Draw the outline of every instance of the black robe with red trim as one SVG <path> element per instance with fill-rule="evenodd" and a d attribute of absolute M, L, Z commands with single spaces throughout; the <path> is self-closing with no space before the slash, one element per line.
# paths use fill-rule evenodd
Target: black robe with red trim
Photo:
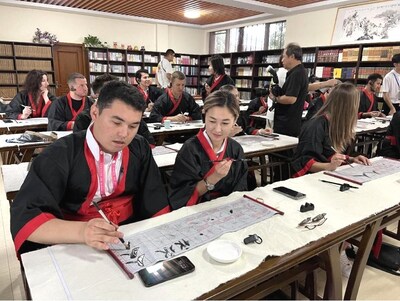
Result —
<path fill-rule="evenodd" d="M 211 93 L 218 90 L 223 86 L 228 84 L 231 85 L 235 86 L 235 84 L 232 78 L 227 74 L 225 74 L 218 84 L 215 85 L 215 87 L 213 87 L 214 80 L 214 75 L 211 75 L 206 81 L 206 82 L 210 88 L 212 87 L 211 91 L 209 92 Z M 204 86 L 203 85 L 201 93 L 203 101 L 204 101 L 207 96 L 208 96 L 206 90 Z"/>
<path fill-rule="evenodd" d="M 364 113 L 374 111 L 379 111 L 378 106 L 378 101 L 376 96 L 374 95 L 376 94 L 372 94 L 372 98 L 373 102 L 371 105 L 371 101 L 366 92 L 362 91 L 361 90 L 360 97 L 360 102 L 358 112 L 360 113 L 358 114 L 359 118 L 362 118 L 362 113 Z"/>
<path fill-rule="evenodd" d="M 382 147 L 380 151 L 378 151 L 378 155 L 380 156 L 384 156 L 393 158 L 400 159 L 400 111 L 394 114 L 387 131 L 386 136 L 382 144 Z"/>
<path fill-rule="evenodd" d="M 167 93 L 162 94 L 155 102 L 149 118 L 149 122 L 163 122 L 163 117 L 172 116 L 187 112 L 192 119 L 193 120 L 201 120 L 202 116 L 201 109 L 190 94 L 186 92 L 183 92 L 182 98 L 180 103 L 175 110 L 171 112 L 174 106 L 173 102 L 170 98 L 169 94 Z"/>
<path fill-rule="evenodd" d="M 188 139 L 184 144 L 178 154 L 175 163 L 173 172 L 170 179 L 170 194 L 169 192 L 170 203 L 173 210 L 186 206 L 191 198 L 197 198 L 192 202 L 195 204 L 208 201 L 218 197 L 228 195 L 235 191 L 247 191 L 247 166 L 246 162 L 238 161 L 232 162 L 230 170 L 227 176 L 220 180 L 215 186 L 214 190 L 211 191 L 198 198 L 196 197 L 197 193 L 196 186 L 199 181 L 202 180 L 213 166 L 207 153 L 201 144 L 197 136 Z M 239 143 L 232 139 L 228 138 L 225 154 L 223 158 L 228 158 L 239 159 L 244 157 L 244 153 L 242 148 Z"/>
<path fill-rule="evenodd" d="M 332 145 L 329 135 L 329 122 L 325 116 L 319 116 L 307 122 L 302 129 L 299 138 L 299 142 L 292 160 L 291 165 L 293 172 L 293 177 L 298 177 L 308 173 L 312 165 L 316 162 L 326 163 L 330 162 L 330 159 L 335 153 L 331 147 Z"/>
<path fill-rule="evenodd" d="M 18 92 L 6 108 L 6 117 L 12 119 L 20 119 L 19 116 L 21 115 L 24 108 L 22 105 L 26 106 L 30 106 L 34 110 L 30 117 L 47 117 L 49 108 L 53 102 L 57 99 L 54 95 L 48 94 L 49 102 L 45 105 L 43 98 L 41 98 L 38 106 L 35 106 L 30 102 L 28 94 L 25 92 Z"/>
<path fill-rule="evenodd" d="M 326 98 L 324 94 L 321 94 L 320 96 L 316 98 L 311 101 L 309 106 L 307 112 L 305 119 L 308 120 L 310 120 L 322 107 L 326 100 Z"/>
<path fill-rule="evenodd" d="M 49 110 L 48 117 L 48 128 L 47 126 L 48 131 L 65 131 L 73 129 L 72 121 L 75 121 L 77 115 L 84 110 L 90 107 L 93 102 L 90 97 L 85 97 L 85 101 L 84 105 L 81 110 L 76 111 L 76 115 L 74 116 L 73 112 L 72 112 L 68 102 L 67 96 L 62 96 L 55 101 L 52 105 Z"/>
<path fill-rule="evenodd" d="M 30 170 L 21 188 L 11 206 L 11 232 L 17 252 L 22 253 L 42 246 L 26 240 L 40 225 L 55 217 L 60 219 L 87 220 L 101 215 L 93 216 L 95 210 L 92 205 L 92 216 L 82 214 L 89 206 L 98 184 L 95 162 L 85 142 L 86 132 L 81 131 L 62 138 L 46 148 L 33 162 Z M 116 214 L 121 216 L 117 221 L 120 225 L 141 220 L 165 213 L 170 211 L 167 195 L 164 188 L 159 170 L 153 158 L 149 145 L 142 136 L 136 136 L 128 147 L 124 149 L 120 179 L 113 199 L 99 202 L 100 207 L 104 201 L 112 204 L 117 198 L 125 198 L 128 202 L 129 207 L 132 211 L 131 215 L 122 220 L 123 212 L 127 212 L 126 206 Z"/>

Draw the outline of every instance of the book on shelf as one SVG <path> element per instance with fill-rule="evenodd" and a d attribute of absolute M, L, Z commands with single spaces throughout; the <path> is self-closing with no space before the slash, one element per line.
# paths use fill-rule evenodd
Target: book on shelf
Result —
<path fill-rule="evenodd" d="M 141 63 L 142 57 L 142 55 L 140 54 L 132 54 L 128 53 L 127 56 L 127 61 L 130 62 L 136 62 Z"/>
<path fill-rule="evenodd" d="M 333 71 L 333 78 L 338 79 L 342 78 L 342 68 L 334 68 Z"/>
<path fill-rule="evenodd" d="M 264 55 L 263 57 L 262 55 L 261 63 L 264 64 L 275 64 L 279 63 L 280 57 L 280 55 Z"/>
<path fill-rule="evenodd" d="M 252 76 L 252 67 L 237 67 L 236 70 L 236 75 L 239 76 Z"/>
<path fill-rule="evenodd" d="M 46 58 L 52 58 L 52 55 L 51 46 L 42 46 L 22 45 L 14 45 L 14 50 L 15 56 L 27 57 Z"/>
<path fill-rule="evenodd" d="M 10 44 L 0 44 L 0 56 L 13 56 L 13 54 L 12 45 Z"/>
<path fill-rule="evenodd" d="M 159 61 L 159 57 L 158 55 L 144 54 L 144 62 L 147 63 L 158 63 Z"/>
<path fill-rule="evenodd" d="M 125 55 L 123 53 L 119 52 L 109 52 L 109 60 L 112 61 L 121 61 L 119 62 L 125 61 Z"/>
<path fill-rule="evenodd" d="M 50 59 L 48 60 L 40 60 L 22 59 L 16 59 L 15 64 L 16 62 L 16 68 L 17 70 L 28 71 L 35 69 L 46 71 L 53 71 L 52 67 L 52 63 Z"/>
<path fill-rule="evenodd" d="M 107 58 L 107 53 L 105 52 L 89 51 L 88 56 L 89 54 L 89 60 L 105 60 L 106 62 Z"/>

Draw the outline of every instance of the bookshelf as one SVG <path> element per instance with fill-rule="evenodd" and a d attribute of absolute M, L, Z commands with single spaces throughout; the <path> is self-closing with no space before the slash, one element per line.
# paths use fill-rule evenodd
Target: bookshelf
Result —
<path fill-rule="evenodd" d="M 43 70 L 48 73 L 49 89 L 50 93 L 55 95 L 54 72 L 54 67 L 52 46 L 45 44 L 26 43 L 18 42 L 0 41 L 0 97 L 7 99 L 12 98 L 23 88 L 26 76 L 30 70 L 35 69 Z"/>
<path fill-rule="evenodd" d="M 163 55 L 163 53 L 152 51 L 139 51 L 111 48 L 97 48 L 89 47 L 87 50 L 87 54 L 90 78 L 90 84 L 94 81 L 95 77 L 104 73 L 109 73 L 117 77 L 121 80 L 126 81 L 132 84 L 136 84 L 135 73 L 140 69 L 146 69 L 155 86 L 155 77 L 158 63 Z M 199 90 L 199 55 L 181 54 L 176 54 L 175 62 L 173 64 L 173 69 L 181 71 L 187 76 L 186 91 L 193 95 L 197 95 Z"/>
<path fill-rule="evenodd" d="M 199 95 L 199 55 L 181 54 L 176 54 L 175 59 L 173 65 L 174 70 L 183 72 L 186 76 L 186 91 L 192 95 Z"/>
<path fill-rule="evenodd" d="M 365 85 L 367 76 L 372 73 L 376 72 L 384 75 L 392 69 L 391 57 L 396 53 L 400 53 L 400 42 L 384 43 L 321 46 L 303 48 L 303 63 L 309 75 L 314 74 L 323 80 L 330 78 L 336 78 L 342 81 L 350 81 L 357 85 Z M 250 99 L 254 97 L 254 88 L 268 86 L 273 78 L 267 71 L 269 64 L 277 70 L 282 50 L 276 50 L 252 51 L 220 54 L 224 60 L 226 73 L 232 77 L 240 93 L 241 99 Z M 108 72 L 134 84 L 134 73 L 140 68 L 146 68 L 154 80 L 157 64 L 164 53 L 149 51 L 131 51 L 122 49 L 88 48 L 95 53 L 88 56 L 89 62 L 93 67 L 90 72 L 91 78 L 103 73 Z M 175 70 L 183 71 L 187 78 L 187 91 L 193 95 L 200 94 L 201 89 L 209 75 L 208 67 L 211 55 L 177 54 L 173 66 Z M 15 61 L 5 62 L 1 61 L 6 67 Z M 2 52 L 7 50 L 0 50 L 0 57 L 7 59 Z M 8 81 L 14 81 L 10 77 Z"/>

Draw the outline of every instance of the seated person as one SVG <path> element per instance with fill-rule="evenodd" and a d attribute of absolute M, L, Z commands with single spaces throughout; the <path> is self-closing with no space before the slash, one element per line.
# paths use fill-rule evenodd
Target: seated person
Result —
<path fill-rule="evenodd" d="M 306 120 L 310 120 L 322 107 L 326 101 L 327 98 L 330 92 L 330 89 L 325 88 L 321 88 L 321 90 L 316 90 L 319 91 L 320 91 L 319 96 L 318 96 L 310 101 L 310 102 L 307 113 L 305 118 Z"/>
<path fill-rule="evenodd" d="M 11 230 L 17 254 L 52 244 L 67 243 L 82 243 L 98 249 L 109 249 L 108 243 L 118 243 L 123 234 L 117 230 L 118 225 L 138 221 L 169 212 L 168 199 L 162 183 L 160 173 L 147 142 L 140 136 L 136 135 L 144 109 L 144 99 L 137 89 L 123 82 L 111 81 L 101 90 L 97 103 L 90 109 L 93 123 L 87 131 L 81 131 L 64 137 L 56 141 L 36 157 L 18 194 L 11 206 Z M 107 223 L 100 215 L 92 203 L 93 201 L 98 203 L 113 224 Z"/>
<path fill-rule="evenodd" d="M 54 102 L 49 111 L 48 116 L 48 131 L 61 131 L 72 130 L 74 126 L 75 120 L 78 114 L 85 109 L 90 107 L 93 102 L 89 97 L 87 97 L 88 92 L 87 81 L 85 77 L 81 74 L 77 73 L 72 73 L 69 77 L 67 82 L 69 87 L 70 91 L 67 95 L 59 98 Z"/>
<path fill-rule="evenodd" d="M 152 110 L 154 103 L 158 98 L 160 96 L 163 94 L 163 90 L 157 87 L 151 86 L 151 79 L 147 70 L 145 69 L 141 69 L 136 72 L 135 77 L 137 83 L 137 87 L 139 91 L 139 92 L 143 94 L 146 105 L 146 109 L 145 110 L 146 112 L 150 112 Z"/>
<path fill-rule="evenodd" d="M 74 123 L 73 131 L 75 132 L 87 129 L 92 121 L 91 114 L 90 115 L 91 106 L 79 113 Z M 107 83 L 113 80 L 118 80 L 118 78 L 112 75 L 108 74 L 104 74 L 97 77 L 92 84 L 92 88 L 93 92 L 92 97 L 97 101 L 98 96 L 102 87 Z M 150 144 L 151 148 L 155 148 L 155 141 L 148 128 L 146 122 L 142 119 L 139 126 L 138 134 L 144 137 Z"/>
<path fill-rule="evenodd" d="M 191 138 L 186 141 L 178 153 L 170 181 L 170 200 L 172 209 L 177 209 L 186 206 L 194 205 L 202 202 L 209 201 L 215 198 L 228 195 L 234 191 L 242 191 L 247 190 L 247 164 L 241 160 L 244 156 L 243 150 L 239 143 L 229 137 L 229 133 L 239 115 L 239 106 L 234 96 L 230 93 L 222 91 L 217 91 L 210 94 L 206 99 L 204 104 L 205 126 L 196 136 Z"/>
<path fill-rule="evenodd" d="M 249 125 L 256 128 L 266 128 L 268 123 L 268 127 L 269 129 L 268 116 L 267 119 L 254 118 L 250 118 L 251 115 L 266 115 L 264 116 L 274 114 L 268 109 L 272 107 L 273 101 L 268 98 L 269 92 L 267 88 L 262 88 L 258 87 L 254 89 L 255 91 L 255 98 L 250 101 L 246 114 L 248 117 Z"/>
<path fill-rule="evenodd" d="M 348 83 L 344 83 L 336 86 L 330 93 L 323 107 L 318 111 L 317 115 L 305 124 L 299 137 L 299 143 L 296 149 L 291 165 L 293 171 L 293 177 L 298 177 L 310 172 L 312 173 L 325 170 L 332 171 L 344 163 L 353 162 L 366 165 L 370 165 L 370 161 L 364 156 L 350 157 L 341 153 L 351 144 L 355 134 L 354 129 L 357 122 L 357 112 L 359 104 L 359 92 L 353 84 Z"/>
<path fill-rule="evenodd" d="M 382 147 L 380 151 L 378 151 L 378 155 L 381 156 L 389 157 L 397 159 L 400 159 L 400 111 L 399 111 L 394 114 L 387 131 L 386 136 L 382 144 Z"/>
<path fill-rule="evenodd" d="M 185 85 L 186 77 L 181 71 L 176 71 L 172 73 L 171 80 L 171 88 L 167 88 L 165 93 L 158 98 L 154 105 L 149 118 L 149 122 L 163 122 L 167 119 L 173 122 L 186 122 L 192 120 L 201 120 L 202 118 L 201 109 L 190 94 L 184 91 Z"/>
<path fill-rule="evenodd" d="M 6 117 L 12 119 L 25 119 L 33 117 L 47 117 L 48 111 L 52 102 L 56 100 L 56 97 L 50 94 L 48 90 L 49 85 L 46 72 L 39 70 L 31 70 L 26 77 L 23 91 L 16 94 L 16 95 L 9 104 L 6 109 Z"/>
<path fill-rule="evenodd" d="M 268 128 L 264 129 L 257 129 L 249 125 L 248 117 L 246 113 L 242 114 L 240 113 L 238 117 L 234 126 L 232 127 L 231 132 L 229 136 L 231 137 L 239 135 L 263 135 L 270 134 L 272 133 L 272 129 Z M 238 106 L 240 102 L 239 93 L 238 89 L 235 86 L 231 85 L 225 85 L 220 88 L 220 91 L 223 91 L 231 93 L 234 96 Z"/>
<path fill-rule="evenodd" d="M 360 104 L 358 112 L 358 117 L 360 118 L 383 117 L 385 117 L 385 114 L 381 113 L 378 108 L 378 101 L 375 93 L 379 92 L 380 88 L 382 84 L 383 78 L 380 74 L 375 73 L 368 76 L 366 86 L 362 90 L 360 94 Z"/>

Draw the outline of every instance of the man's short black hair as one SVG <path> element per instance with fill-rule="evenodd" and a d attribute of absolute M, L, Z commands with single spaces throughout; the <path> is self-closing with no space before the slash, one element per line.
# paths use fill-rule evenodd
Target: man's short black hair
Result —
<path fill-rule="evenodd" d="M 165 55 L 166 56 L 170 55 L 174 55 L 175 53 L 176 52 L 172 49 L 167 49 Z"/>
<path fill-rule="evenodd" d="M 118 77 L 112 75 L 107 73 L 106 73 L 99 76 L 97 76 L 91 85 L 92 87 L 93 93 L 98 94 L 105 83 L 106 83 L 113 80 L 118 80 Z"/>
<path fill-rule="evenodd" d="M 143 95 L 134 87 L 124 82 L 117 81 L 113 80 L 105 84 L 101 90 L 97 101 L 97 105 L 99 109 L 99 114 L 104 109 L 111 106 L 111 105 L 115 100 L 119 100 L 132 107 L 136 110 L 143 112 L 145 109 L 145 103 Z"/>
<path fill-rule="evenodd" d="M 400 53 L 393 55 L 392 59 L 392 63 L 400 63 Z"/>
<path fill-rule="evenodd" d="M 141 69 L 139 69 L 135 74 L 135 78 L 136 78 L 138 85 L 139 83 L 139 82 L 142 76 L 142 73 L 149 74 L 148 70 L 147 70 L 143 68 Z"/>
<path fill-rule="evenodd" d="M 368 83 L 370 80 L 373 84 L 377 79 L 379 79 L 383 80 L 383 78 L 381 74 L 377 73 L 372 73 L 374 74 L 370 74 L 367 79 Z"/>

